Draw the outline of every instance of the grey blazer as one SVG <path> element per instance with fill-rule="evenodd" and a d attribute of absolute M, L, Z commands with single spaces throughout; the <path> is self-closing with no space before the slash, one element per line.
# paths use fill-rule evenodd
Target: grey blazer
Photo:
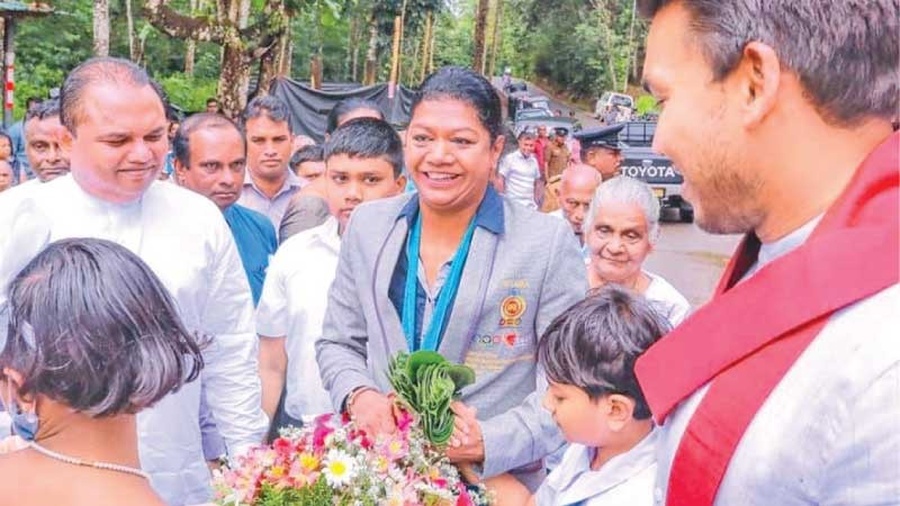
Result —
<path fill-rule="evenodd" d="M 546 382 L 538 376 L 535 353 L 537 339 L 553 319 L 584 297 L 587 289 L 586 270 L 574 235 L 565 221 L 542 214 L 502 198 L 504 229 L 501 235 L 476 227 L 451 316 L 438 349 L 448 360 L 467 364 L 475 369 L 477 382 L 462 391 L 462 401 L 477 409 L 485 444 L 484 477 L 518 469 L 517 476 L 531 488 L 535 488 L 544 474 L 539 460 L 563 444 L 561 433 L 541 403 Z M 388 295 L 391 278 L 407 239 L 408 221 L 398 216 L 412 196 L 408 195 L 363 204 L 356 209 L 343 239 L 338 268 L 331 290 L 321 338 L 316 344 L 317 358 L 325 388 L 329 391 L 335 408 L 339 410 L 348 393 L 364 385 L 388 393 L 387 364 L 393 355 L 408 348 L 399 316 Z"/>

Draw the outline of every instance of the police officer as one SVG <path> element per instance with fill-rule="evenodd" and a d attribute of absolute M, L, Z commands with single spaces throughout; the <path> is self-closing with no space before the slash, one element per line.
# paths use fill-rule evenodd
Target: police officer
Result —
<path fill-rule="evenodd" d="M 618 140 L 618 135 L 625 125 L 621 124 L 586 130 L 574 134 L 581 144 L 581 158 L 582 162 L 595 168 L 604 182 L 619 174 L 619 168 L 623 158 L 622 153 L 623 145 Z"/>

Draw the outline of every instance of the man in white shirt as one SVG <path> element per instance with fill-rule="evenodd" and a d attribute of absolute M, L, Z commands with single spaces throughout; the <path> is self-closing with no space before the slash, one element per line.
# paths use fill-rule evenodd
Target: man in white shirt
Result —
<path fill-rule="evenodd" d="M 654 138 L 654 149 L 670 158 L 685 178 L 684 197 L 693 204 L 696 224 L 710 233 L 746 233 L 711 300 L 653 346 L 636 363 L 638 379 L 657 422 L 661 423 L 656 501 L 667 506 L 897 504 L 900 497 L 900 318 L 900 213 L 900 134 L 891 131 L 900 103 L 900 5 L 897 1 L 735 0 L 639 0 L 641 12 L 651 18 L 644 72 L 645 86 L 663 106 Z"/>
<path fill-rule="evenodd" d="M 498 190 L 512 200 L 533 209 L 538 207 L 537 202 L 543 193 L 542 175 L 534 153 L 536 136 L 532 132 L 525 130 L 518 135 L 518 150 L 510 153 L 503 157 L 499 165 L 499 172 Z"/>
<path fill-rule="evenodd" d="M 314 345 L 321 334 L 328 298 L 328 292 L 336 272 L 340 247 L 340 235 L 346 227 L 354 207 L 366 201 L 389 197 L 401 193 L 406 183 L 403 171 L 402 142 L 389 123 L 373 118 L 358 118 L 345 123 L 332 133 L 325 145 L 326 170 L 324 176 L 324 185 L 331 216 L 320 226 L 297 233 L 283 243 L 270 264 L 257 313 L 257 330 L 260 336 L 260 364 L 263 383 L 263 406 L 270 417 L 274 417 L 282 388 L 286 387 L 284 411 L 275 422 L 278 427 L 310 423 L 317 415 L 333 411 L 330 398 L 322 385 Z"/>
<path fill-rule="evenodd" d="M 289 167 L 292 151 L 292 135 L 290 123 L 290 112 L 286 104 L 277 97 L 268 95 L 255 98 L 247 106 L 241 116 L 247 141 L 247 170 L 238 204 L 268 216 L 277 233 L 288 205 L 294 195 L 300 190 L 304 183 Z"/>
<path fill-rule="evenodd" d="M 201 383 L 231 457 L 262 441 L 268 421 L 261 409 L 259 380 L 257 372 L 257 341 L 253 333 L 253 311 L 249 287 L 233 239 L 220 211 L 208 199 L 172 184 L 154 182 L 168 149 L 162 94 L 143 69 L 124 59 L 96 58 L 82 63 L 67 76 L 61 91 L 61 119 L 67 130 L 62 146 L 70 154 L 71 174 L 34 188 L 11 215 L 0 216 L 0 237 L 9 238 L 0 249 L 0 307 L 6 306 L 5 288 L 13 276 L 48 243 L 68 237 L 93 237 L 111 240 L 130 249 L 143 259 L 172 294 L 186 328 L 208 337 L 201 380 L 187 384 L 152 408 L 137 414 L 140 458 L 143 470 L 149 473 L 154 489 L 171 505 L 194 504 L 210 500 L 209 472 L 202 455 L 199 421 Z M 53 450 L 50 438 L 41 443 Z"/>

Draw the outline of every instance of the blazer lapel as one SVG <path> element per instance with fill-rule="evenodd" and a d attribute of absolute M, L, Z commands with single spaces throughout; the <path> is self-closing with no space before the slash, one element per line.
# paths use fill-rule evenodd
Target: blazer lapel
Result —
<path fill-rule="evenodd" d="M 460 283 L 447 325 L 439 346 L 438 351 L 451 362 L 462 363 L 478 325 L 482 313 L 487 291 L 492 275 L 498 242 L 498 236 L 478 226 L 474 233 Z"/>
<path fill-rule="evenodd" d="M 399 315 L 389 297 L 389 286 L 396 266 L 406 242 L 408 228 L 406 219 L 397 219 L 391 231 L 386 238 L 382 248 L 376 260 L 372 299 L 375 306 L 375 311 L 381 323 L 381 329 L 384 334 L 381 338 L 390 355 L 398 351 L 409 352 Z"/>

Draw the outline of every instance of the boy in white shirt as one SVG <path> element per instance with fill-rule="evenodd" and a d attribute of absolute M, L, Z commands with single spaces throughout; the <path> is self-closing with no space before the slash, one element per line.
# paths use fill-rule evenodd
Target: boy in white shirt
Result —
<path fill-rule="evenodd" d="M 538 361 L 550 384 L 543 402 L 569 443 L 561 462 L 532 496 L 514 479 L 505 476 L 488 480 L 486 484 L 501 500 L 499 504 L 525 504 L 543 506 L 650 506 L 654 504 L 653 494 L 656 472 L 655 446 L 657 435 L 649 408 L 639 387 L 634 372 L 634 364 L 638 356 L 668 331 L 668 323 L 656 313 L 643 297 L 621 287 L 609 286 L 575 305 L 552 322 L 537 346 Z"/>
<path fill-rule="evenodd" d="M 324 146 L 326 167 L 324 175 L 324 186 L 331 216 L 320 226 L 298 233 L 282 243 L 270 264 L 256 315 L 256 324 L 260 339 L 260 373 L 262 380 L 263 408 L 270 418 L 274 417 L 284 387 L 285 391 L 284 409 L 278 420 L 273 420 L 275 427 L 299 426 L 332 409 L 329 397 L 322 385 L 316 360 L 314 344 L 321 334 L 329 290 L 337 268 L 340 246 L 340 238 L 355 207 L 362 202 L 398 195 L 404 187 L 402 143 L 398 135 L 387 122 L 371 118 L 362 118 L 348 121 L 334 132 Z"/>

